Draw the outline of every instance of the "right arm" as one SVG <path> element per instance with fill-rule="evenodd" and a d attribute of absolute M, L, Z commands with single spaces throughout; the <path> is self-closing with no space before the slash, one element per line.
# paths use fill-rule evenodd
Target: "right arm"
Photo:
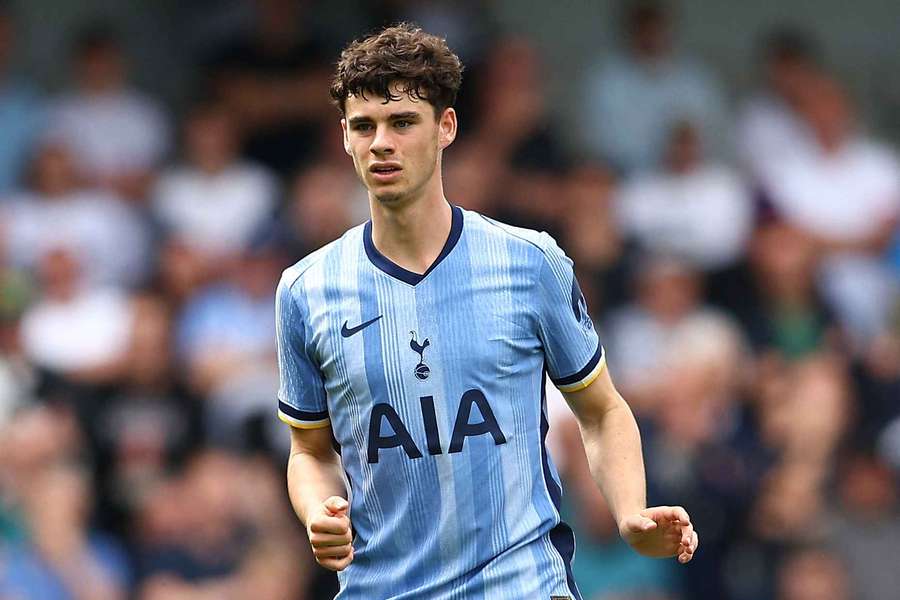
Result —
<path fill-rule="evenodd" d="M 318 563 L 331 570 L 340 571 L 347 567 L 353 559 L 352 534 L 348 512 L 350 506 L 344 497 L 346 493 L 341 474 L 340 459 L 332 447 L 332 432 L 330 426 L 313 429 L 291 428 L 291 449 L 287 471 L 288 491 L 292 505 L 298 517 L 305 525 L 312 549 Z"/>
<path fill-rule="evenodd" d="M 307 345 L 307 329 L 304 323 L 306 314 L 298 300 L 304 294 L 293 295 L 292 286 L 296 281 L 296 275 L 287 270 L 279 283 L 276 295 L 276 333 L 280 379 L 278 398 L 278 417 L 291 426 L 291 453 L 288 461 L 287 480 L 290 500 L 297 515 L 304 524 L 317 562 L 328 569 L 343 570 L 353 560 L 352 533 L 348 514 L 349 510 L 339 457 L 333 449 L 333 432 L 330 425 L 324 379 L 313 349 Z"/>

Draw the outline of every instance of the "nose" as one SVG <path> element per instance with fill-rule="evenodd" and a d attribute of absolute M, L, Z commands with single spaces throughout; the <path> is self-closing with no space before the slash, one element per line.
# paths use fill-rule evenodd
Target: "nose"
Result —
<path fill-rule="evenodd" d="M 377 127 L 370 147 L 370 151 L 377 156 L 389 155 L 393 153 L 395 149 L 395 144 L 388 125 L 381 125 Z"/>

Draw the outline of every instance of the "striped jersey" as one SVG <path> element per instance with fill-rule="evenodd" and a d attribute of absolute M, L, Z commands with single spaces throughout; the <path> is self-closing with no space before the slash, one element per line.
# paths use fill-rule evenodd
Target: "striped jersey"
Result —
<path fill-rule="evenodd" d="M 603 352 L 572 268 L 572 263 L 549 235 L 502 224 L 454 205 L 450 234 L 438 258 L 425 274 L 410 273 L 381 254 L 372 241 L 371 222 L 361 225 L 286 270 L 279 284 L 276 304 L 280 375 L 278 414 L 283 421 L 298 428 L 330 427 L 337 442 L 350 496 L 349 514 L 354 530 L 354 561 L 340 575 L 339 599 L 523 599 L 580 598 L 569 567 L 575 549 L 572 531 L 560 520 L 561 481 L 544 445 L 548 427 L 543 387 L 545 372 L 562 391 L 575 391 L 589 385 L 604 367 Z"/>

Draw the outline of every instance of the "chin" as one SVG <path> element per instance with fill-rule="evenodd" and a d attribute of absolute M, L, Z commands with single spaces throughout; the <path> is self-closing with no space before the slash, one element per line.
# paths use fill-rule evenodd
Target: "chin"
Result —
<path fill-rule="evenodd" d="M 379 192 L 373 192 L 373 196 L 379 203 L 389 205 L 395 205 L 400 203 L 405 197 L 400 191 L 383 191 Z"/>

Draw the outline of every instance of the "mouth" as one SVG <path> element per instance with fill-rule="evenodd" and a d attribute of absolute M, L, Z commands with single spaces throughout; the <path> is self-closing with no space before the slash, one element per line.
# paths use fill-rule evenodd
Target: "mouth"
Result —
<path fill-rule="evenodd" d="M 368 169 L 373 178 L 378 181 L 388 181 L 397 178 L 402 170 L 402 167 L 394 163 L 382 163 L 373 165 Z"/>

